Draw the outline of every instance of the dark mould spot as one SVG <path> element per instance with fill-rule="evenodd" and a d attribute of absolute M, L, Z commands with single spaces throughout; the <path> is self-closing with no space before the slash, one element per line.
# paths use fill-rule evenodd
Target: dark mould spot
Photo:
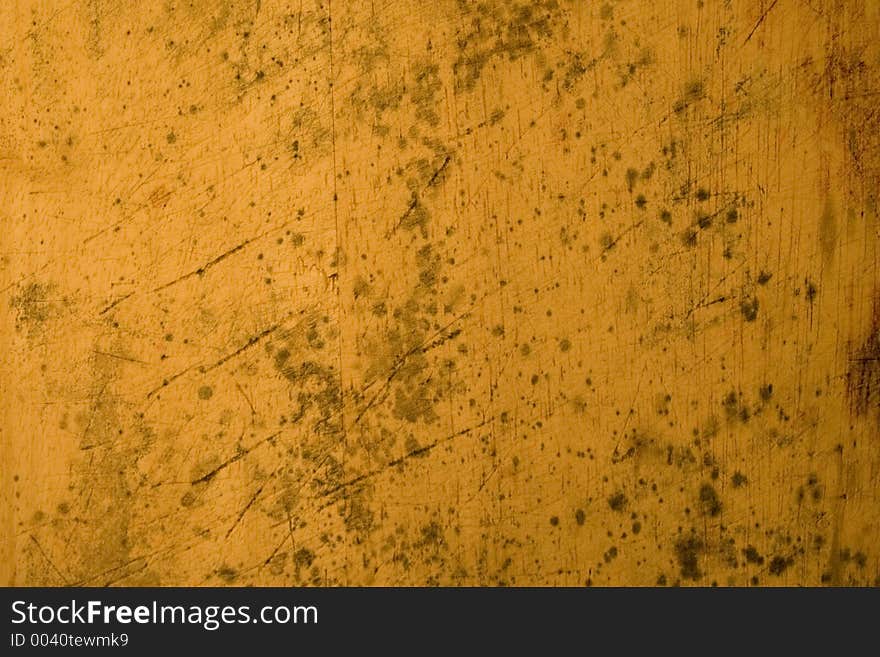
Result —
<path fill-rule="evenodd" d="M 608 497 L 608 506 L 614 511 L 621 512 L 625 509 L 628 502 L 627 496 L 621 490 Z"/>
<path fill-rule="evenodd" d="M 297 550 L 293 555 L 293 563 L 298 568 L 303 567 L 307 568 L 311 566 L 315 558 L 314 552 L 304 547 Z"/>
<path fill-rule="evenodd" d="M 231 583 L 237 578 L 238 574 L 237 570 L 229 566 L 225 565 L 219 568 L 217 572 L 218 576 L 226 582 Z"/>
<path fill-rule="evenodd" d="M 818 289 L 816 285 L 812 281 L 808 279 L 806 282 L 806 288 L 805 295 L 808 302 L 812 304 L 814 301 L 818 293 Z"/>
<path fill-rule="evenodd" d="M 772 382 L 768 384 L 762 385 L 759 389 L 759 395 L 762 401 L 766 403 L 770 400 L 773 394 L 773 387 Z"/>
<path fill-rule="evenodd" d="M 580 526 L 584 525 L 586 516 L 584 511 L 581 509 L 577 509 L 575 513 L 575 519 L 576 523 Z"/>
<path fill-rule="evenodd" d="M 759 285 L 764 285 L 769 282 L 772 277 L 772 273 L 761 270 L 758 276 L 757 281 Z"/>
<path fill-rule="evenodd" d="M 552 516 L 549 521 L 551 526 L 555 526 L 554 527 L 559 525 L 559 517 L 557 516 Z"/>
<path fill-rule="evenodd" d="M 740 488 L 744 486 L 748 483 L 748 479 L 742 472 L 736 471 L 732 476 L 732 484 L 734 488 Z"/>
<path fill-rule="evenodd" d="M 764 558 L 758 551 L 754 546 L 750 545 L 745 548 L 742 551 L 745 558 L 748 563 L 752 563 L 760 565 L 764 563 Z"/>
<path fill-rule="evenodd" d="M 206 400 L 210 399 L 213 395 L 213 390 L 210 386 L 204 385 L 206 386 L 201 386 L 198 390 L 198 397 L 202 400 Z"/>
<path fill-rule="evenodd" d="M 711 484 L 705 483 L 701 485 L 699 492 L 699 499 L 701 511 L 704 515 L 715 516 L 719 515 L 722 509 L 722 503 L 714 487 Z"/>
<path fill-rule="evenodd" d="M 757 319 L 759 304 L 757 297 L 746 297 L 741 304 L 741 313 L 747 322 L 753 322 Z"/>
<path fill-rule="evenodd" d="M 793 562 L 792 558 L 787 558 L 777 555 L 772 558 L 768 568 L 770 573 L 776 576 L 780 576 Z"/>
<path fill-rule="evenodd" d="M 626 183 L 629 191 L 632 192 L 637 181 L 639 177 L 639 173 L 637 169 L 633 168 L 628 168 L 625 174 Z"/>
<path fill-rule="evenodd" d="M 697 581 L 703 576 L 699 566 L 699 558 L 705 547 L 703 541 L 692 535 L 691 537 L 679 539 L 675 544 L 675 554 L 679 565 L 682 578 Z"/>

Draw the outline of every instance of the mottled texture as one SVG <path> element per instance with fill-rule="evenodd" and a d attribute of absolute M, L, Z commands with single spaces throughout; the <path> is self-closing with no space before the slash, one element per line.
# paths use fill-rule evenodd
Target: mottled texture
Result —
<path fill-rule="evenodd" d="M 880 220 L 880 5 L 872 0 L 464 1 L 165 1 L 0 2 L 0 282 L 1 580 L 19 585 L 873 585 L 880 583 Z"/>

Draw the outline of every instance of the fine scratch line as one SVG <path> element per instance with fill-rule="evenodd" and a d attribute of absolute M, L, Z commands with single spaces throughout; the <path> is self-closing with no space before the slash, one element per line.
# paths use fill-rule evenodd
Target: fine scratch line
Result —
<path fill-rule="evenodd" d="M 451 160 L 451 156 L 447 155 L 441 165 L 437 168 L 420 193 L 414 193 L 410 202 L 407 208 L 386 236 L 389 237 L 397 231 L 406 221 L 418 205 L 420 197 L 425 191 L 436 184 L 440 176 L 447 167 Z"/>
<path fill-rule="evenodd" d="M 743 43 L 744 46 L 751 38 L 758 28 L 765 20 L 770 12 L 777 4 L 778 0 L 774 0 L 763 13 L 757 21 Z"/>
<path fill-rule="evenodd" d="M 171 281 L 154 288 L 151 292 L 154 293 L 165 289 L 196 276 L 202 276 L 211 268 L 215 266 L 227 258 L 237 253 L 253 242 L 262 237 L 261 235 L 251 238 L 228 250 L 198 268 Z"/>
<path fill-rule="evenodd" d="M 236 454 L 219 465 L 206 474 L 189 482 L 194 485 L 211 481 L 219 472 L 243 458 L 267 442 L 272 442 L 282 433 L 279 431 L 258 442 L 248 449 L 242 449 Z"/>

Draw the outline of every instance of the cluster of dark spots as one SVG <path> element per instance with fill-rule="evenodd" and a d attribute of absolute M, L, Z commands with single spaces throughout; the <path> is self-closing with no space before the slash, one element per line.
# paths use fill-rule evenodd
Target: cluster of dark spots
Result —
<path fill-rule="evenodd" d="M 762 385 L 759 389 L 759 396 L 762 402 L 765 403 L 769 402 L 773 395 L 773 387 L 772 383 Z"/>
<path fill-rule="evenodd" d="M 305 547 L 301 547 L 293 553 L 293 563 L 298 568 L 302 567 L 306 568 L 310 568 L 315 559 L 315 553 L 311 550 Z"/>
<path fill-rule="evenodd" d="M 616 512 L 622 512 L 626 507 L 628 503 L 628 499 L 626 495 L 623 491 L 617 491 L 608 498 L 608 504 L 611 509 Z"/>
<path fill-rule="evenodd" d="M 615 546 L 611 546 L 603 555 L 603 559 L 605 563 L 609 563 L 615 559 L 618 555 L 618 548 Z"/>
<path fill-rule="evenodd" d="M 670 405 L 672 398 L 668 393 L 658 393 L 655 398 L 655 402 L 654 404 L 657 415 L 662 416 L 669 416 L 670 412 Z"/>
<path fill-rule="evenodd" d="M 868 557 L 861 551 L 852 552 L 850 548 L 844 548 L 840 550 L 840 561 L 845 564 L 852 562 L 860 569 L 864 569 L 867 565 Z"/>
<path fill-rule="evenodd" d="M 415 68 L 415 83 L 410 93 L 412 102 L 416 105 L 416 118 L 426 123 L 430 126 L 435 127 L 439 124 L 440 118 L 436 109 L 436 94 L 442 90 L 442 83 L 439 76 L 439 65 L 432 63 L 425 63 Z"/>
<path fill-rule="evenodd" d="M 731 482 L 734 488 L 741 488 L 748 483 L 748 479 L 743 473 L 739 471 L 735 471 L 731 478 Z"/>
<path fill-rule="evenodd" d="M 565 70 L 562 82 L 563 88 L 569 92 L 573 91 L 577 83 L 584 75 L 595 67 L 598 61 L 595 58 L 587 60 L 585 53 L 576 52 L 566 54 L 568 59 L 565 65 Z"/>
<path fill-rule="evenodd" d="M 341 422 L 340 411 L 342 402 L 339 375 L 332 365 L 324 365 L 311 353 L 323 351 L 324 343 L 319 327 L 329 334 L 334 334 L 335 330 L 329 326 L 329 317 L 308 317 L 294 327 L 283 332 L 281 346 L 276 346 L 270 343 L 266 345 L 267 354 L 271 357 L 275 368 L 290 385 L 290 398 L 296 402 L 289 417 L 283 418 L 283 422 L 298 423 L 310 412 L 314 411 L 312 429 L 319 434 L 333 433 L 337 431 Z"/>
<path fill-rule="evenodd" d="M 539 39 L 547 39 L 553 36 L 553 25 L 561 11 L 557 0 L 541 0 L 521 5 L 495 0 L 474 5 L 463 0 L 459 0 L 459 8 L 464 20 L 469 19 L 468 30 L 458 33 L 457 44 L 460 52 L 453 64 L 456 92 L 473 90 L 484 69 L 492 59 L 504 57 L 513 61 L 535 50 Z M 577 69 L 574 69 L 571 85 L 577 76 Z"/>
<path fill-rule="evenodd" d="M 814 502 L 818 502 L 822 499 L 824 492 L 823 488 L 819 482 L 818 477 L 815 473 L 811 473 L 807 478 L 807 482 L 805 486 L 800 486 L 797 491 L 797 500 L 799 504 L 809 497 Z"/>
<path fill-rule="evenodd" d="M 754 322 L 758 316 L 759 302 L 756 296 L 745 296 L 742 301 L 740 307 L 741 313 L 747 322 Z"/>
<path fill-rule="evenodd" d="M 699 490 L 699 500 L 700 510 L 703 515 L 713 516 L 718 516 L 721 512 L 722 508 L 722 504 L 717 492 L 713 486 L 708 483 L 703 483 Z"/>
<path fill-rule="evenodd" d="M 704 83 L 700 80 L 690 80 L 685 86 L 681 97 L 673 104 L 673 111 L 677 114 L 681 113 L 694 103 L 704 98 L 705 96 Z"/>
<path fill-rule="evenodd" d="M 54 284 L 44 284 L 37 282 L 31 282 L 21 288 L 19 292 L 10 299 L 9 306 L 16 311 L 15 327 L 17 331 L 27 330 L 29 336 L 37 333 L 47 321 L 59 315 L 63 307 L 69 304 L 68 299 L 56 299 L 56 288 Z"/>
<path fill-rule="evenodd" d="M 695 536 L 691 536 L 678 539 L 674 546 L 676 558 L 680 569 L 681 577 L 695 581 L 702 577 L 702 572 L 699 564 L 700 556 L 705 550 L 705 545 L 702 540 Z"/>
<path fill-rule="evenodd" d="M 739 421 L 745 424 L 751 419 L 751 412 L 748 407 L 741 399 L 739 394 L 734 390 L 732 390 L 725 395 L 722 401 L 722 405 L 724 409 L 726 417 L 728 421 Z"/>
<path fill-rule="evenodd" d="M 769 564 L 768 569 L 772 575 L 779 576 L 790 566 L 795 562 L 792 557 L 785 557 L 777 555 L 772 558 Z"/>
<path fill-rule="evenodd" d="M 750 563 L 758 565 L 762 565 L 764 562 L 764 558 L 753 545 L 749 545 L 741 551 L 745 558 L 747 563 Z"/>
<path fill-rule="evenodd" d="M 442 526 L 436 521 L 431 521 L 420 528 L 420 539 L 416 544 L 417 546 L 426 547 L 436 550 L 446 547 L 446 540 Z"/>

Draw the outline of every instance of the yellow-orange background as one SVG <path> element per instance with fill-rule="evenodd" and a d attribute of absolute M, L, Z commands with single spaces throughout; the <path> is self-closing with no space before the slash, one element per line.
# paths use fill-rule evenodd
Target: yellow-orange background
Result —
<path fill-rule="evenodd" d="M 439 585 L 876 584 L 880 575 L 880 305 L 877 202 L 880 185 L 880 4 L 872 0 L 651 1 L 192 1 L 77 0 L 70 2 L 4 2 L 0 8 L 0 279 L 1 581 L 21 585 Z"/>

